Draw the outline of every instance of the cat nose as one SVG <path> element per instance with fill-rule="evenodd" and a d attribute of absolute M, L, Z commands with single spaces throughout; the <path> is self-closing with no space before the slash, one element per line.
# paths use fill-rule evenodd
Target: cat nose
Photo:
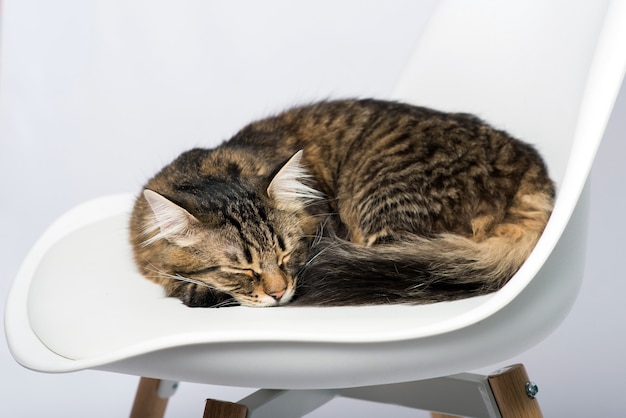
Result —
<path fill-rule="evenodd" d="M 286 289 L 281 289 L 283 290 L 271 291 L 267 292 L 268 295 L 272 297 L 276 300 L 278 301 L 285 293 Z"/>
<path fill-rule="evenodd" d="M 287 290 L 288 286 L 288 279 L 282 271 L 266 271 L 263 277 L 263 291 L 269 296 L 273 298 L 278 301 L 284 296 Z"/>

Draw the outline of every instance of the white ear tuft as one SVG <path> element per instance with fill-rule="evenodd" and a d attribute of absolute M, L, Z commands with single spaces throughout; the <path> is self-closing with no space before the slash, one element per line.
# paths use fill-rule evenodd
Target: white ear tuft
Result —
<path fill-rule="evenodd" d="M 302 149 L 293 155 L 285 164 L 274 177 L 267 190 L 268 196 L 276 201 L 279 209 L 290 210 L 300 210 L 308 203 L 314 200 L 322 198 L 322 193 L 302 183 L 299 179 L 305 179 L 310 177 L 300 162 L 303 154 Z"/>
<path fill-rule="evenodd" d="M 160 239 L 166 239 L 182 246 L 187 246 L 192 244 L 196 241 L 193 236 L 193 224 L 197 222 L 196 218 L 183 208 L 177 205 L 161 195 L 147 188 L 143 193 L 152 211 L 153 219 L 146 224 L 144 234 L 151 234 L 158 231 L 154 236 L 144 242 L 147 245 L 159 240 Z"/>

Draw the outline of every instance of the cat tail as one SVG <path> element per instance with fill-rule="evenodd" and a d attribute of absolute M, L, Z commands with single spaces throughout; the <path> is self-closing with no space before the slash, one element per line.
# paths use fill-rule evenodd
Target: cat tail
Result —
<path fill-rule="evenodd" d="M 307 263 L 299 275 L 297 291 L 293 304 L 301 306 L 332 306 L 394 303 L 421 304 L 453 300 L 490 293 L 499 289 L 513 276 L 531 252 L 544 228 L 525 229 L 511 225 L 499 234 L 479 241 L 452 234 L 444 234 L 432 239 L 413 237 L 394 243 L 365 246 L 359 245 L 332 237 L 319 239 Z"/>

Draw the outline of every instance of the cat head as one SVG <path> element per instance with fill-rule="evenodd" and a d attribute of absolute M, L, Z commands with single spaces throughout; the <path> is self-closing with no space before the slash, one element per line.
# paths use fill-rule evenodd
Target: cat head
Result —
<path fill-rule="evenodd" d="M 294 296 L 298 272 L 304 263 L 308 253 L 310 237 L 303 225 L 304 209 L 308 203 L 320 197 L 319 193 L 301 182 L 307 175 L 300 162 L 303 154 L 300 150 L 271 179 L 269 183 L 241 177 L 224 179 L 206 177 L 192 187 L 188 185 L 168 195 L 147 188 L 139 198 L 133 218 L 141 221 L 131 223 L 131 235 L 142 236 L 134 242 L 135 258 L 145 275 L 154 279 L 165 286 L 168 295 L 178 297 L 189 305 L 205 305 L 232 300 L 242 305 L 253 306 L 271 306 L 285 304 Z"/>

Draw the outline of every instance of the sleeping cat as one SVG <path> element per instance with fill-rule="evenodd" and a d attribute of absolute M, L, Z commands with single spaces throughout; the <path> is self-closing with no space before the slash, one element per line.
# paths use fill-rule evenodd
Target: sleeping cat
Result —
<path fill-rule="evenodd" d="M 544 163 L 534 148 L 468 114 L 451 114 L 400 103 L 376 100 L 343 100 L 322 102 L 295 108 L 249 125 L 215 149 L 194 149 L 184 153 L 153 177 L 136 200 L 130 223 L 130 237 L 137 266 L 145 277 L 162 285 L 167 295 L 178 298 L 188 306 L 219 307 L 233 305 L 262 306 L 284 305 L 327 306 L 400 303 L 417 304 L 459 299 L 497 291 L 512 277 L 533 249 L 551 213 L 555 191 Z"/>

